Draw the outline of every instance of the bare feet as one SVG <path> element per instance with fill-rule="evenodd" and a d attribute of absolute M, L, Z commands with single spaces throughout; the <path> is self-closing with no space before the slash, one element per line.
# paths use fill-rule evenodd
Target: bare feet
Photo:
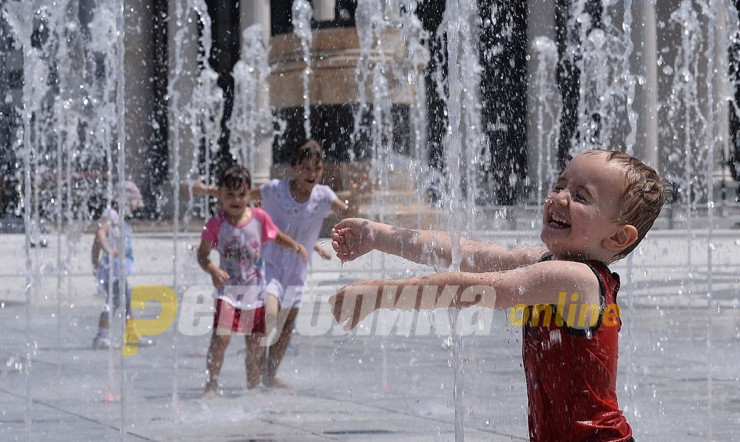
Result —
<path fill-rule="evenodd" d="M 201 398 L 204 399 L 214 399 L 217 397 L 217 393 L 216 390 L 212 389 L 208 389 L 202 394 Z"/>
<path fill-rule="evenodd" d="M 251 359 L 247 361 L 247 389 L 252 389 L 258 386 L 260 382 L 261 373 L 260 372 L 260 368 L 257 360 Z"/>
<path fill-rule="evenodd" d="M 259 385 L 260 381 L 260 376 L 258 368 L 255 375 L 255 373 L 251 371 L 248 373 L 247 380 L 247 389 L 253 389 Z"/>
<path fill-rule="evenodd" d="M 263 378 L 263 384 L 268 387 L 273 388 L 292 389 L 292 385 L 284 380 L 276 376 L 270 379 L 268 378 Z"/>

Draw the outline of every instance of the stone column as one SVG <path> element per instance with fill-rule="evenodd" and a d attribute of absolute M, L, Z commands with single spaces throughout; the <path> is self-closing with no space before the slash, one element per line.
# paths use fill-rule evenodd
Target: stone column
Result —
<path fill-rule="evenodd" d="M 542 107 L 543 98 L 534 79 L 540 63 L 535 42 L 539 38 L 548 38 L 540 42 L 551 42 L 553 51 L 555 51 L 555 11 L 553 3 L 548 0 L 529 0 L 528 5 L 527 29 L 528 53 L 527 69 L 529 73 L 527 88 L 527 105 L 528 113 L 526 134 L 528 150 L 527 157 L 529 178 L 535 187 L 535 193 L 540 185 L 546 190 L 548 183 L 546 174 L 549 169 L 554 167 L 557 157 L 557 139 L 553 136 L 547 137 L 555 132 L 551 129 L 561 123 L 557 120 L 560 103 L 556 80 L 556 64 L 545 66 L 552 82 L 545 85 L 558 100 L 553 100 L 551 114 L 547 114 Z M 535 201 L 539 201 L 545 196 L 534 193 L 531 198 Z M 546 162 L 550 152 L 551 163 Z M 556 52 L 551 58 L 557 59 Z M 541 113 L 542 121 L 538 121 Z"/>
<path fill-rule="evenodd" d="M 240 2 L 240 27 L 242 34 L 245 29 L 254 24 L 261 24 L 262 31 L 266 47 L 270 46 L 271 22 L 270 15 L 271 13 L 269 0 L 253 0 Z M 266 182 L 271 178 L 270 171 L 272 163 L 272 137 L 266 137 L 258 141 L 258 145 L 255 151 L 254 160 L 254 164 L 249 166 L 253 175 L 253 185 L 258 186 Z M 268 94 L 258 97 L 261 103 L 260 108 L 267 108 L 270 98 Z M 240 34 L 240 42 L 242 37 Z"/>
<path fill-rule="evenodd" d="M 194 151 L 197 147 L 192 142 L 190 124 L 187 117 L 199 70 L 197 60 L 199 49 L 197 19 L 192 11 L 188 11 L 186 2 L 170 2 L 168 10 L 168 75 L 169 117 L 168 121 L 169 131 L 168 137 L 169 153 L 169 182 L 173 185 L 181 186 L 187 178 Z M 169 204 L 174 204 L 172 197 L 174 188 L 163 188 L 164 195 L 168 197 Z M 180 209 L 183 209 L 187 195 L 181 188 L 180 197 Z M 179 175 L 179 183 L 175 183 L 175 164 Z M 175 209 L 171 205 L 166 211 L 170 213 Z M 193 14 L 192 20 L 187 19 L 187 14 Z M 182 15 L 178 20 L 178 13 Z"/>
<path fill-rule="evenodd" d="M 722 202 L 722 209 L 726 208 L 725 202 L 734 200 L 735 194 L 727 191 L 728 184 L 732 186 L 734 177 L 737 177 L 736 163 L 738 159 L 736 149 L 740 149 L 740 145 L 736 145 L 740 136 L 740 127 L 738 127 L 738 115 L 735 114 L 734 103 L 727 103 L 726 97 L 733 97 L 737 100 L 739 93 L 740 84 L 736 82 L 740 76 L 738 70 L 737 61 L 740 56 L 738 52 L 740 48 L 737 41 L 733 42 L 733 34 L 736 30 L 729 20 L 738 20 L 738 16 L 726 15 L 727 10 L 718 9 L 716 23 L 714 57 L 718 74 L 714 78 L 715 83 L 713 100 L 717 107 L 717 135 L 716 139 L 719 145 L 715 153 L 715 159 L 718 169 L 715 173 L 715 186 L 720 189 L 715 194 L 715 199 Z M 735 1 L 736 8 L 740 8 L 740 1 Z M 735 192 L 740 197 L 740 188 Z M 740 10 L 735 9 L 736 13 L 740 15 Z"/>
<path fill-rule="evenodd" d="M 638 31 L 637 35 L 642 44 L 642 67 L 645 77 L 645 84 L 639 97 L 641 108 L 635 110 L 643 117 L 639 119 L 641 123 L 640 133 L 644 133 L 644 151 L 640 156 L 646 163 L 657 170 L 659 166 L 658 143 L 658 91 L 657 36 L 655 6 L 651 1 L 646 1 L 642 3 L 640 19 L 644 25 Z"/>
<path fill-rule="evenodd" d="M 335 12 L 336 0 L 314 0 L 313 5 L 314 12 L 313 16 L 316 21 L 333 21 L 335 18 Z"/>
<path fill-rule="evenodd" d="M 147 12 L 147 6 L 145 2 L 138 1 L 129 3 L 125 13 L 125 43 L 125 106 L 127 110 L 125 114 L 126 148 L 126 174 L 131 177 L 141 186 L 142 180 L 148 173 L 145 160 L 149 155 L 152 133 L 152 127 L 148 120 L 142 115 L 152 115 L 153 102 L 152 63 L 141 63 L 141 59 L 148 60 L 153 58 L 152 29 L 152 18 Z"/>
<path fill-rule="evenodd" d="M 270 43 L 270 38 L 271 18 L 270 20 L 271 11 L 270 0 L 252 0 L 250 1 L 244 1 L 240 2 L 240 16 L 241 14 L 240 27 L 242 32 L 251 25 L 257 23 L 261 24 L 266 45 Z"/>

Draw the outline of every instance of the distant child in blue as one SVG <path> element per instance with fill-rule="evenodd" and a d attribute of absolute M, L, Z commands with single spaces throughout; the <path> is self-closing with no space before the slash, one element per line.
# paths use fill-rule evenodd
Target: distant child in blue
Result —
<path fill-rule="evenodd" d="M 98 331 L 92 343 L 93 349 L 104 349 L 110 347 L 110 314 L 116 312 L 121 303 L 121 298 L 125 296 L 125 312 L 127 320 L 131 317 L 130 302 L 131 292 L 128 286 L 121 278 L 119 251 L 120 237 L 121 233 L 119 207 L 118 201 L 114 199 L 111 203 L 111 207 L 104 210 L 100 218 L 93 243 L 91 256 L 94 273 L 97 277 L 98 291 L 107 300 L 99 318 Z M 123 232 L 125 277 L 126 281 L 134 272 L 134 260 L 131 230 L 128 224 L 123 224 Z M 126 200 L 129 212 L 143 207 L 141 194 L 137 186 L 131 180 L 124 183 Z M 150 340 L 138 341 L 143 345 L 152 344 Z M 136 333 L 134 328 L 128 327 L 126 333 Z"/>

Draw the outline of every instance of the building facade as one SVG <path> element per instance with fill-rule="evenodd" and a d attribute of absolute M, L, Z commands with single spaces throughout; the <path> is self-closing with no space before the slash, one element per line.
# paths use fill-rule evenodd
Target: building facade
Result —
<path fill-rule="evenodd" d="M 188 180 L 211 178 L 233 160 L 248 163 L 258 184 L 283 173 L 293 147 L 309 136 L 318 139 L 327 149 L 327 181 L 340 192 L 373 192 L 361 183 L 385 181 L 414 181 L 415 172 L 378 178 L 376 164 L 356 165 L 387 154 L 420 162 L 438 179 L 417 180 L 412 189 L 433 201 L 450 188 L 444 177 L 456 172 L 449 163 L 455 137 L 461 138 L 463 157 L 476 174 L 462 176 L 462 187 L 478 205 L 508 205 L 537 202 L 554 173 L 578 150 L 593 147 L 626 150 L 642 158 L 676 183 L 686 201 L 735 200 L 740 143 L 738 111 L 738 1 L 715 2 L 716 9 L 706 12 L 691 2 L 635 2 L 630 9 L 594 0 L 477 1 L 470 5 L 477 15 L 469 21 L 464 9 L 448 11 L 446 1 L 402 2 L 374 16 L 366 1 L 328 0 L 297 2 L 290 0 L 193 0 L 186 2 L 125 2 L 123 66 L 87 59 L 106 55 L 85 55 L 88 77 L 124 79 L 125 175 L 141 184 L 147 206 L 143 217 L 169 217 Z M 3 172 L 3 211 L 17 214 L 20 156 L 44 159 L 59 139 L 28 153 L 18 135 L 23 122 L 24 55 L 14 26 L 1 19 L 2 59 L 0 148 Z M 96 47 L 90 31 L 101 2 L 76 0 L 66 6 L 80 22 L 82 48 Z M 49 75 L 50 93 L 63 96 L 65 72 L 75 70 L 52 58 L 71 59 L 71 48 L 58 46 L 54 53 L 46 50 L 48 65 L 63 71 L 56 80 Z M 44 52 L 43 24 L 54 20 L 40 15 L 32 20 L 32 44 Z M 450 24 L 474 23 L 472 37 L 453 35 Z M 78 136 L 76 151 L 101 148 L 87 137 Z M 304 35 L 295 22 L 301 4 L 308 7 Z M 30 125 L 52 110 L 37 107 Z M 452 83 L 459 80 L 466 95 L 454 96 Z M 474 57 L 465 59 L 466 43 L 475 50 Z M 375 39 L 369 46 L 363 42 L 363 34 Z M 112 138 L 114 158 L 119 153 Z"/>

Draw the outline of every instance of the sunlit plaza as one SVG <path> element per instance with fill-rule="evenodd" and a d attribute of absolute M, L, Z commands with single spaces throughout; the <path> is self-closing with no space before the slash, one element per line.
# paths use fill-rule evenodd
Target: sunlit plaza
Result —
<path fill-rule="evenodd" d="M 677 192 L 637 250 L 609 267 L 621 276 L 618 401 L 638 441 L 728 441 L 740 439 L 740 211 L 738 179 L 740 151 L 740 4 L 729 0 L 689 0 L 662 2 L 439 0 L 283 0 L 162 2 L 115 0 L 0 1 L 1 78 L 0 191 L 0 303 L 0 440 L 304 441 L 529 440 L 526 380 L 522 366 L 522 326 L 516 310 L 446 309 L 424 312 L 380 310 L 346 333 L 331 314 L 328 298 L 343 286 L 359 279 L 399 278 L 452 270 L 424 266 L 375 251 L 350 263 L 314 255 L 293 338 L 278 373 L 294 388 L 247 387 L 244 340 L 234 338 L 227 351 L 216 399 L 202 399 L 213 316 L 213 283 L 195 259 L 201 231 L 218 202 L 190 192 L 195 181 L 211 183 L 232 162 L 247 166 L 255 185 L 290 176 L 290 152 L 306 139 L 315 138 L 326 149 L 325 183 L 367 219 L 515 246 L 539 244 L 543 200 L 563 167 L 573 155 L 591 148 L 622 150 L 643 160 L 671 182 Z M 149 302 L 133 307 L 138 325 L 152 331 L 139 343 L 123 342 L 127 325 L 119 312 L 111 317 L 111 346 L 103 350 L 92 347 L 104 298 L 98 292 L 89 257 L 99 216 L 112 202 L 123 198 L 127 179 L 140 186 L 144 204 L 123 222 L 132 229 L 136 270 L 127 283 L 134 288 L 163 287 L 174 295 L 174 303 Z M 331 214 L 324 222 L 318 245 L 331 251 L 330 229 L 341 218 Z"/>

